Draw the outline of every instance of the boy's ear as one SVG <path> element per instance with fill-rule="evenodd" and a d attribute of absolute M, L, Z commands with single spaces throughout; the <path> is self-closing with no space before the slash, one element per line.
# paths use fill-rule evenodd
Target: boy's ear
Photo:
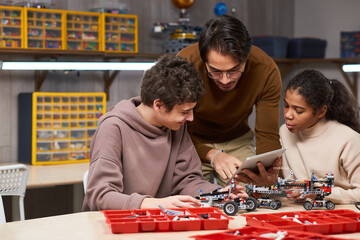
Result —
<path fill-rule="evenodd" d="M 159 99 L 155 99 L 153 102 L 153 107 L 155 111 L 159 111 L 163 106 L 164 105 L 162 101 Z"/>
<path fill-rule="evenodd" d="M 324 117 L 327 111 L 327 105 L 324 105 L 320 110 L 319 114 L 319 118 L 320 118 Z"/>

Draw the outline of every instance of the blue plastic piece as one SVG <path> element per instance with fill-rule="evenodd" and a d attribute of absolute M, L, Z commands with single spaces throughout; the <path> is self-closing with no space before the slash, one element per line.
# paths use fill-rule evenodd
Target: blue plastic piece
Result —
<path fill-rule="evenodd" d="M 216 4 L 214 8 L 214 11 L 217 16 L 223 15 L 227 13 L 227 7 L 225 3 L 221 2 L 220 2 Z"/>

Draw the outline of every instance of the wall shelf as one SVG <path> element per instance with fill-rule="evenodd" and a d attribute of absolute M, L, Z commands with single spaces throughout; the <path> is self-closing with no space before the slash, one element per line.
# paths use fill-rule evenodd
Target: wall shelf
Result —
<path fill-rule="evenodd" d="M 0 49 L 0 54 L 31 56 L 34 56 L 35 61 L 40 61 L 41 58 L 51 58 L 55 59 L 62 56 L 71 57 L 80 57 L 87 56 L 98 57 L 102 59 L 102 61 L 108 61 L 112 59 L 124 62 L 128 61 L 130 59 L 138 59 L 157 60 L 164 53 L 124 53 L 112 52 L 90 51 L 59 50 L 50 50 L 28 49 Z M 274 58 L 275 63 L 278 65 L 283 79 L 291 69 L 296 65 L 313 63 L 325 64 L 335 66 L 342 75 L 356 100 L 358 100 L 358 73 L 355 72 L 350 74 L 343 71 L 341 67 L 345 64 L 356 64 L 360 63 L 360 58 L 328 58 L 320 59 L 316 58 L 312 59 L 301 59 L 279 58 Z M 104 71 L 104 91 L 109 98 L 109 88 L 120 71 Z M 40 91 L 41 86 L 47 75 L 47 71 L 35 71 L 35 91 Z"/>
<path fill-rule="evenodd" d="M 360 63 L 360 58 L 332 58 L 316 59 L 318 58 L 310 59 L 296 59 L 282 58 L 278 58 L 273 60 L 276 62 L 280 69 L 282 78 L 284 78 L 289 71 L 296 65 L 313 63 L 328 64 L 335 66 L 340 72 L 344 78 L 354 97 L 357 102 L 358 100 L 358 73 L 354 71 L 351 75 L 343 71 L 342 67 L 346 64 L 356 64 Z M 281 68 L 280 67 L 281 65 L 285 65 Z"/>
<path fill-rule="evenodd" d="M 27 49 L 41 49 L 64 50 L 71 49 L 76 50 L 133 53 L 138 53 L 138 15 L 102 13 L 82 11 L 72 11 L 56 9 L 30 8 L 0 6 L 0 48 L 9 48 L 14 49 L 18 48 Z"/>

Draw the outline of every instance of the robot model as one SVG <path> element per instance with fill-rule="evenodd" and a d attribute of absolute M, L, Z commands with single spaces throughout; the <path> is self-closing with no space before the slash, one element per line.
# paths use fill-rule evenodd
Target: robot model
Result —
<path fill-rule="evenodd" d="M 257 206 L 257 201 L 254 197 L 242 198 L 236 198 L 233 200 L 229 199 L 230 194 L 237 183 L 232 178 L 230 186 L 229 191 L 223 191 L 221 192 L 218 190 L 207 193 L 202 194 L 201 192 L 199 196 L 195 197 L 201 201 L 203 207 L 215 207 L 222 208 L 226 214 L 232 216 L 237 213 L 239 209 L 248 211 L 250 212 L 255 210 Z"/>
<path fill-rule="evenodd" d="M 263 196 L 257 200 L 257 206 L 270 206 L 271 209 L 275 210 L 281 207 L 281 201 L 272 199 L 268 196 L 272 195 L 276 195 L 289 197 L 293 191 L 300 191 L 300 196 L 302 199 L 305 195 L 312 194 L 316 195 L 315 200 L 307 200 L 302 204 L 306 210 L 310 210 L 314 207 L 325 207 L 329 210 L 333 210 L 335 208 L 335 204 L 331 201 L 324 200 L 325 197 L 331 194 L 332 188 L 334 185 L 334 174 L 328 173 L 325 178 L 317 179 L 313 173 L 309 180 L 301 180 L 283 179 L 279 177 L 277 183 L 271 186 L 258 187 L 258 186 L 250 184 L 245 186 L 248 194 L 258 193 Z"/>

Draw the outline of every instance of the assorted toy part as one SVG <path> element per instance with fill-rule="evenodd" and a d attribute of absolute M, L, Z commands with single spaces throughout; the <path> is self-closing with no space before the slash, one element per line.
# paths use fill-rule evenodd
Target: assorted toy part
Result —
<path fill-rule="evenodd" d="M 240 208 L 241 210 L 254 211 L 257 206 L 257 202 L 255 198 L 251 197 L 247 198 L 236 198 L 230 201 L 230 195 L 237 184 L 233 178 L 230 182 L 230 186 L 228 191 L 220 191 L 218 190 L 207 193 L 200 193 L 200 195 L 195 197 L 201 201 L 202 206 L 207 207 L 215 207 L 222 208 L 226 214 L 231 216 L 235 215 Z"/>
<path fill-rule="evenodd" d="M 249 226 L 238 229 L 234 229 L 222 232 L 210 234 L 191 236 L 197 240 L 216 240 L 220 239 L 237 240 L 245 240 L 252 239 L 257 240 L 274 239 L 278 240 L 283 239 L 287 239 L 306 240 L 310 239 L 327 240 L 337 240 L 341 238 L 327 236 L 317 233 L 308 233 L 299 231 L 289 230 L 280 230 L 272 228 L 258 227 Z"/>
<path fill-rule="evenodd" d="M 334 174 L 330 173 L 324 178 L 318 180 L 313 173 L 309 180 L 301 180 L 283 179 L 279 177 L 277 183 L 271 186 L 267 186 L 259 187 L 255 185 L 250 184 L 245 186 L 248 194 L 258 193 L 263 194 L 261 198 L 257 199 L 257 203 L 258 207 L 263 206 L 270 206 L 271 209 L 275 210 L 281 207 L 281 200 L 274 200 L 269 197 L 271 195 L 285 196 L 289 197 L 293 191 L 300 191 L 300 197 L 303 197 L 309 194 L 313 194 L 317 196 L 315 200 L 306 200 L 303 205 L 306 210 L 310 210 L 314 207 L 324 207 L 329 210 L 333 210 L 335 208 L 335 204 L 331 201 L 324 200 L 325 197 L 331 194 L 332 188 L 334 185 Z"/>
<path fill-rule="evenodd" d="M 354 232 L 360 232 L 360 214 L 350 210 L 321 210 L 319 211 L 309 211 L 287 212 L 276 213 L 258 214 L 251 214 L 243 215 L 246 217 L 247 225 L 255 227 L 266 227 L 281 230 L 291 230 L 309 232 L 313 232 L 325 234 L 336 234 Z"/>
<path fill-rule="evenodd" d="M 184 231 L 207 230 L 219 230 L 228 228 L 229 219 L 233 219 L 223 214 L 218 208 L 184 208 L 182 209 L 157 209 L 148 209 L 126 210 L 105 210 L 101 211 L 104 215 L 106 219 L 106 223 L 110 226 L 112 233 L 131 233 L 155 231 L 161 232 L 166 231 Z"/>

